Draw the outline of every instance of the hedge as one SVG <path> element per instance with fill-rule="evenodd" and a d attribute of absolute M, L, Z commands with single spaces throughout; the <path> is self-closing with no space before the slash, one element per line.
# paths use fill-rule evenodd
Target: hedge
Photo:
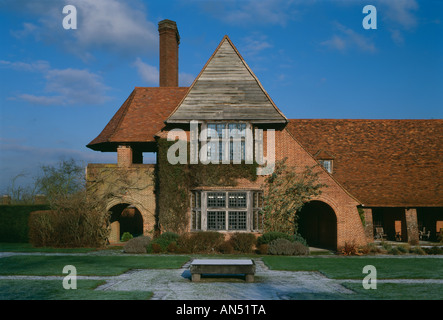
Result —
<path fill-rule="evenodd" d="M 0 242 L 17 243 L 25 243 L 29 242 L 29 228 L 28 224 L 29 216 L 31 212 L 41 210 L 45 210 L 49 209 L 49 205 L 0 205 Z"/>

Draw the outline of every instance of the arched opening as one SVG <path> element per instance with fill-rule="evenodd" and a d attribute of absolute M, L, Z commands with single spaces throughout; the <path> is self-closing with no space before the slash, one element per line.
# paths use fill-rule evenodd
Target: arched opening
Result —
<path fill-rule="evenodd" d="M 305 204 L 299 212 L 298 225 L 298 231 L 301 236 L 305 238 L 309 246 L 336 250 L 337 246 L 337 219 L 334 210 L 327 204 L 321 201 L 312 201 Z"/>
<path fill-rule="evenodd" d="M 123 233 L 128 232 L 132 234 L 135 237 L 143 234 L 143 218 L 141 212 L 134 206 L 126 203 L 122 203 L 114 206 L 109 210 L 111 213 L 110 221 L 111 225 L 111 229 L 110 242 L 118 242 L 123 234 Z"/>

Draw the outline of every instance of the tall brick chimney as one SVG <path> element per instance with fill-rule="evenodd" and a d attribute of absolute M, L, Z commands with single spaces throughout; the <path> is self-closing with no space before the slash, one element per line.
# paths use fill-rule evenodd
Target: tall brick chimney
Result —
<path fill-rule="evenodd" d="M 160 39 L 160 62 L 159 83 L 160 87 L 178 87 L 178 49 L 180 41 L 180 38 L 176 23 L 176 22 L 167 19 L 159 22 L 158 24 L 158 28 Z"/>

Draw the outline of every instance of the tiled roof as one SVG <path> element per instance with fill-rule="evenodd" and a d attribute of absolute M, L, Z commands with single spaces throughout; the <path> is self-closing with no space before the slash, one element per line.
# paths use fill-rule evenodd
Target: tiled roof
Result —
<path fill-rule="evenodd" d="M 348 191 L 365 205 L 370 206 L 443 206 L 443 120 L 354 120 L 308 119 L 304 120 L 292 119 L 287 128 L 300 143 L 313 155 L 320 151 L 334 154 L 333 175 Z"/>
<path fill-rule="evenodd" d="M 99 135 L 86 146 L 94 150 L 104 150 L 109 151 L 113 150 L 118 143 L 149 143 L 155 142 L 154 136 L 164 125 L 164 121 L 176 107 L 187 91 L 188 87 L 136 87 L 131 94 L 116 113 Z"/>
<path fill-rule="evenodd" d="M 317 159 L 324 157 L 333 160 L 333 176 L 344 188 L 366 206 L 443 206 L 443 120 L 347 120 L 325 119 L 291 119 L 286 127 L 309 153 Z M 87 145 L 93 150 L 114 151 L 119 143 L 139 144 L 144 143 L 155 146 L 154 136 L 165 126 L 164 122 L 184 97 L 189 88 L 158 87 L 152 88 L 136 87 L 128 98 L 99 135 Z"/>

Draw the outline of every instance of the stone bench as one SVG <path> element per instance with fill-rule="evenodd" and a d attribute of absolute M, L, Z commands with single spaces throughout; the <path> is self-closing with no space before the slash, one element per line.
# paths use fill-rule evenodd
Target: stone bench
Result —
<path fill-rule="evenodd" d="M 199 282 L 202 274 L 213 275 L 229 275 L 244 274 L 246 282 L 254 282 L 255 264 L 253 260 L 249 259 L 195 259 L 191 262 L 190 269 L 193 282 Z"/>

